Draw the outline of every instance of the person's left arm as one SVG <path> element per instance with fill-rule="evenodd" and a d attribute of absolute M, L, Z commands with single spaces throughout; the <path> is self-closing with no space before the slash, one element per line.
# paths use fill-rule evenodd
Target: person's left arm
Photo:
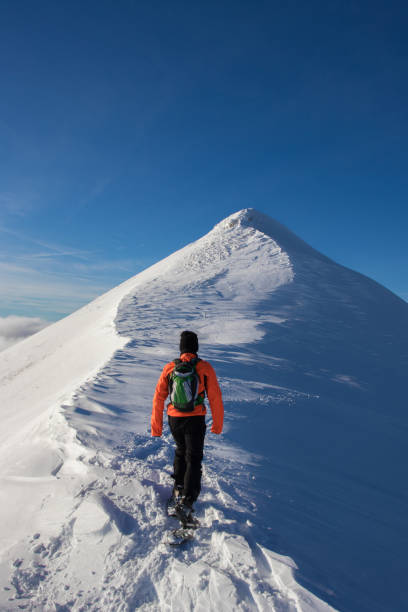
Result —
<path fill-rule="evenodd" d="M 151 435 L 156 437 L 162 436 L 164 404 L 169 392 L 168 387 L 168 378 L 169 364 L 167 364 L 163 370 L 156 386 L 153 401 L 151 421 Z"/>

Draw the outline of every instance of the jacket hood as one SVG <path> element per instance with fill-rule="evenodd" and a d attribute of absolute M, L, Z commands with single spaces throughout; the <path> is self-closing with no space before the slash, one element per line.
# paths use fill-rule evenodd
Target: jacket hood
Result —
<path fill-rule="evenodd" d="M 197 354 L 193 353 L 183 353 L 180 355 L 180 359 L 183 361 L 189 361 L 197 357 Z"/>

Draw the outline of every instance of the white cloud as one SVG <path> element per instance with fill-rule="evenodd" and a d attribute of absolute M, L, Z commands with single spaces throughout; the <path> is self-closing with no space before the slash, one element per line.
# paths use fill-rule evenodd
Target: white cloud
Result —
<path fill-rule="evenodd" d="M 39 331 L 48 325 L 50 323 L 40 318 L 32 317 L 25 317 L 13 315 L 10 315 L 6 317 L 0 317 L 0 351 L 33 334 Z"/>
<path fill-rule="evenodd" d="M 3 225 L 0 217 L 0 312 L 32 317 L 36 315 L 49 320 L 56 320 L 78 309 L 103 293 L 139 272 L 152 261 L 136 261 L 114 258 L 107 260 L 102 259 L 99 253 L 72 248 L 65 245 L 47 242 L 29 236 Z M 2 195 L 0 192 L 0 206 Z"/>
<path fill-rule="evenodd" d="M 32 205 L 31 201 L 33 196 L 22 197 L 12 192 L 0 192 L 0 203 L 1 211 L 10 214 L 18 216 L 23 216 L 31 209 Z"/>
<path fill-rule="evenodd" d="M 40 267 L 36 268 L 20 262 L 2 263 L 0 254 L 0 285 L 1 289 L 0 302 L 0 308 L 4 311 L 13 312 L 23 315 L 37 314 L 48 319 L 57 319 L 70 313 L 86 304 L 119 283 L 115 278 L 109 285 L 103 284 L 104 278 L 103 269 L 90 274 L 90 270 L 85 267 L 84 271 L 77 269 L 75 274 L 75 265 L 70 272 L 62 268 L 52 272 Z"/>
<path fill-rule="evenodd" d="M 141 270 L 146 264 L 129 260 L 102 260 L 94 253 L 63 246 L 30 239 L 19 233 L 2 226 L 0 221 L 0 312 L 11 312 L 21 315 L 38 315 L 47 319 L 57 319 L 72 312 Z"/>

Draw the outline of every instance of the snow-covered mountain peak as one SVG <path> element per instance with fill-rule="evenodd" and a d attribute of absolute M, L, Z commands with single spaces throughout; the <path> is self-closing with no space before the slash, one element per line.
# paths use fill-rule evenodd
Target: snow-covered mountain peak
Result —
<path fill-rule="evenodd" d="M 223 232 L 228 235 L 238 230 L 256 230 L 266 235 L 275 240 L 278 240 L 282 229 L 287 229 L 267 215 L 253 208 L 245 208 L 230 215 L 215 225 L 213 231 Z"/>
<path fill-rule="evenodd" d="M 214 227 L 213 232 L 218 232 L 222 233 L 227 241 L 233 234 L 245 232 L 247 236 L 252 233 L 257 232 L 264 234 L 274 241 L 281 249 L 285 251 L 293 264 L 300 258 L 307 257 L 311 257 L 321 261 L 331 261 L 322 254 L 314 249 L 304 241 L 282 224 L 271 217 L 253 208 L 246 208 L 232 214 L 221 221 Z"/>
<path fill-rule="evenodd" d="M 283 283 L 290 282 L 293 277 L 292 267 L 289 255 L 270 234 L 262 229 L 266 224 L 260 213 L 246 209 L 228 217 L 214 227 L 209 233 L 179 252 L 183 260 L 183 264 L 178 271 L 188 268 L 200 271 L 206 276 L 228 276 L 230 288 L 236 284 L 235 280 L 238 274 L 241 279 L 236 288 L 242 296 L 245 291 L 249 296 L 251 287 L 259 287 L 263 292 L 267 287 L 270 291 Z M 249 283 L 248 288 L 244 289 L 245 281 Z"/>
<path fill-rule="evenodd" d="M 230 215 L 215 225 L 215 228 L 225 229 L 229 229 L 238 226 L 245 226 L 252 225 L 252 222 L 258 217 L 263 214 L 252 208 L 246 208 L 238 211 Z"/>

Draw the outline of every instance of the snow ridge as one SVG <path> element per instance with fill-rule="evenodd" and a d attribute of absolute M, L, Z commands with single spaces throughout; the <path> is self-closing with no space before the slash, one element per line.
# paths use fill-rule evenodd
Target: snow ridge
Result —
<path fill-rule="evenodd" d="M 2 579 L 5 584 L 2 603 L 10 609 L 20 608 L 22 600 L 30 602 L 30 609 L 135 609 L 219 609 L 221 599 L 224 609 L 292 609 L 284 599 L 314 598 L 294 582 L 291 569 L 282 583 L 280 567 L 294 568 L 293 562 L 263 549 L 238 532 L 226 533 L 238 520 L 224 517 L 223 505 L 235 509 L 237 504 L 222 490 L 211 467 L 206 474 L 208 503 L 196 547 L 179 554 L 168 550 L 162 539 L 168 522 L 162 511 L 169 484 L 171 445 L 168 435 L 158 453 L 157 443 L 141 432 L 129 437 L 128 430 L 146 430 L 154 380 L 162 365 L 163 353 L 172 349 L 162 341 L 167 334 L 177 336 L 179 328 L 188 324 L 199 330 L 203 343 L 221 344 L 233 335 L 237 344 L 263 335 L 256 331 L 259 323 L 247 319 L 245 310 L 263 296 L 266 281 L 269 292 L 294 279 L 289 258 L 273 240 L 243 222 L 236 227 L 216 226 L 208 235 L 148 269 L 62 321 L 0 355 L 3 399 L 6 405 L 3 454 L 3 494 L 25 504 L 30 523 L 21 525 L 12 538 L 2 538 Z M 147 385 L 129 385 L 135 367 L 144 370 L 143 361 L 151 359 L 154 338 L 159 352 Z M 132 414 L 129 408 L 136 392 L 144 410 Z M 10 506 L 2 518 L 3 525 L 13 525 Z M 113 359 L 101 370 L 101 364 L 113 350 Z M 4 560 L 12 561 L 12 573 L 8 572 Z M 115 313 L 118 334 L 111 328 Z M 168 298 L 171 298 L 172 315 L 168 317 Z M 168 602 L 169 588 L 172 593 L 170 608 Z M 256 272 L 263 270 L 263 281 Z"/>
<path fill-rule="evenodd" d="M 4 420 L 1 457 L 0 552 L 0 609 L 61 610 L 322 610 L 337 609 L 377 612 L 384 609 L 402 610 L 397 596 L 381 585 L 390 583 L 386 558 L 393 558 L 392 576 L 403 585 L 404 565 L 397 554 L 406 535 L 407 499 L 399 484 L 406 479 L 405 411 L 401 401 L 408 361 L 407 306 L 379 285 L 328 260 L 276 222 L 250 208 L 228 217 L 204 236 L 112 290 L 80 311 L 0 354 L 1 403 Z M 163 510 L 171 485 L 172 440 L 166 428 L 162 439 L 151 439 L 149 429 L 152 392 L 163 364 L 174 357 L 181 329 L 196 329 L 200 339 L 200 355 L 213 363 L 220 379 L 226 405 L 226 433 L 220 438 L 207 434 L 202 494 L 196 508 L 202 526 L 186 549 L 168 550 L 163 533 L 173 524 Z"/>

